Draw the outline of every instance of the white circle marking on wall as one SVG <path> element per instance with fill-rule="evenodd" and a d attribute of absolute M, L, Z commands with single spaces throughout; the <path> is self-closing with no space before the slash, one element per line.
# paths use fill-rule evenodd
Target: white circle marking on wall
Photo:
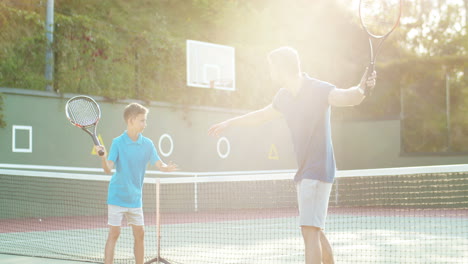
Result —
<path fill-rule="evenodd" d="M 227 158 L 229 156 L 230 152 L 230 144 L 227 138 L 226 137 L 222 137 L 218 140 L 217 145 L 217 152 L 220 158 L 221 157 L 223 159 Z M 221 153 L 220 148 L 221 142 L 225 142 L 227 149 L 226 153 Z"/>
<path fill-rule="evenodd" d="M 165 157 L 167 157 L 171 155 L 173 151 L 174 145 L 174 143 L 171 136 L 168 134 L 166 133 L 160 136 L 162 137 L 159 138 L 159 142 L 158 144 L 160 153 Z M 161 145 L 164 139 L 168 139 L 170 143 L 170 147 L 169 151 L 165 152 L 162 149 Z"/>

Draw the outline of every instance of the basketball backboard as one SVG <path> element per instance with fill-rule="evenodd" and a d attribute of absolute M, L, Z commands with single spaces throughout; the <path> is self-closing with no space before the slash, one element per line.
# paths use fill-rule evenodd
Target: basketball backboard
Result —
<path fill-rule="evenodd" d="M 233 47 L 211 43 L 191 40 L 187 40 L 186 45 L 187 43 L 187 86 L 205 88 L 213 88 L 234 91 L 235 89 L 235 50 Z"/>

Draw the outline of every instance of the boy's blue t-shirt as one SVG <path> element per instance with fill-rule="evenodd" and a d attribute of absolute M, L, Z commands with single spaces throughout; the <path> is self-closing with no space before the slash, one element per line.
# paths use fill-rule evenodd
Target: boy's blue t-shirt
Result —
<path fill-rule="evenodd" d="M 297 183 L 302 179 L 314 179 L 326 182 L 333 182 L 335 175 L 336 168 L 331 137 L 330 112 L 330 106 L 328 102 L 328 95 L 336 87 L 328 83 L 317 80 L 303 74 L 303 79 L 302 84 L 295 97 L 286 89 L 279 90 L 274 99 L 272 105 L 275 109 L 282 113 L 288 125 L 290 131 L 298 165 L 298 170 L 294 178 Z"/>
<path fill-rule="evenodd" d="M 108 159 L 114 162 L 116 171 L 113 175 L 110 181 L 108 191 L 108 197 L 107 204 L 114 205 L 130 208 L 138 208 L 142 207 L 142 190 L 147 164 L 153 165 L 160 159 L 153 143 L 150 139 L 145 137 L 140 134 L 137 141 L 132 141 L 125 130 L 122 135 L 114 139 L 109 152 Z"/>

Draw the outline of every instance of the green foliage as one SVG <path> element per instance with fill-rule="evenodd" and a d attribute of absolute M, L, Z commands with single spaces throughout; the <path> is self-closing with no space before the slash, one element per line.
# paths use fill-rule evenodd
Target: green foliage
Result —
<path fill-rule="evenodd" d="M 0 4 L 0 24 L 2 29 L 6 29 L 0 32 L 0 46 L 3 52 L 0 53 L 0 75 L 1 85 L 5 87 L 19 87 L 27 89 L 41 89 L 45 86 L 44 71 L 44 65 L 45 37 L 42 33 L 43 24 L 41 18 L 37 13 L 26 10 L 19 10 Z"/>
<path fill-rule="evenodd" d="M 264 0 L 253 3 L 249 1 L 179 0 L 163 1 L 120 1 L 58 0 L 56 4 L 54 44 L 55 64 L 54 87 L 61 93 L 82 93 L 106 96 L 110 99 L 134 98 L 148 100 L 166 101 L 175 103 L 243 108 L 257 108 L 269 103 L 277 88 L 270 84 L 266 54 L 272 49 L 281 45 L 294 46 L 300 51 L 306 71 L 313 72 L 315 76 L 345 86 L 353 85 L 357 80 L 356 73 L 361 73 L 364 59 L 354 60 L 357 56 L 349 54 L 347 47 L 352 44 L 357 53 L 365 53 L 367 49 L 358 44 L 363 41 L 358 25 L 346 22 L 352 19 L 345 11 L 326 1 L 309 2 L 304 0 L 290 4 L 282 1 L 272 2 Z M 185 84 L 185 39 L 192 39 L 236 46 L 237 74 L 237 91 L 232 92 L 187 88 Z M 25 47 L 18 51 L 8 52 L 1 72 L 13 73 L 3 79 L 11 87 L 41 89 L 45 86 L 43 74 L 45 41 L 43 35 L 43 16 L 38 9 L 28 9 L 14 1 L 3 6 L 7 13 L 22 13 L 23 17 L 8 19 L 14 23 L 9 27 L 12 32 L 29 16 L 33 16 L 36 22 L 28 33 L 34 37 L 30 42 L 13 34 L 3 38 L 14 47 L 20 47 L 41 39 L 41 44 L 32 49 Z M 314 31 L 307 25 L 329 25 Z M 18 69 L 26 67 L 32 68 L 28 73 L 19 74 Z M 336 42 L 336 33 L 341 33 L 346 41 Z M 335 22 L 335 17 L 344 16 L 347 21 Z M 24 59 L 32 56 L 26 52 L 34 53 L 36 60 Z M 345 58 L 345 63 L 337 63 L 338 58 Z M 324 14 L 323 9 L 329 10 L 333 15 Z M 289 8 L 291 15 L 281 14 Z M 35 71 L 34 78 L 28 76 Z M 345 72 L 338 75 L 336 71 Z"/>
<path fill-rule="evenodd" d="M 382 81 L 381 73 L 393 75 L 392 79 L 397 81 L 393 87 L 387 87 L 398 93 L 397 99 L 401 102 L 399 113 L 402 121 L 402 151 L 408 153 L 463 153 L 468 151 L 468 144 L 464 138 L 465 133 L 468 132 L 468 122 L 465 117 L 468 113 L 468 92 L 466 88 L 468 83 L 468 60 L 467 53 L 468 43 L 466 35 L 466 24 L 468 20 L 464 14 L 468 10 L 467 1 L 430 0 L 404 1 L 402 23 L 397 32 L 397 36 L 391 44 L 398 53 L 397 59 L 385 61 L 381 66 L 378 89 L 385 88 L 379 85 Z M 374 107 L 367 110 L 375 112 Z M 388 81 L 385 86 L 392 82 Z"/>

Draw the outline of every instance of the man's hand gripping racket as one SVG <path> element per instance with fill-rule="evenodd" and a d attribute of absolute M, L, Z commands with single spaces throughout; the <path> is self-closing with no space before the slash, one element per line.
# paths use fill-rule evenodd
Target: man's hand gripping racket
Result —
<path fill-rule="evenodd" d="M 367 96 L 366 91 L 373 91 L 374 88 L 376 84 L 376 81 L 377 75 L 375 70 L 373 73 L 369 73 L 369 68 L 366 68 L 365 72 L 364 73 L 361 78 L 360 82 L 358 86 L 362 94 Z"/>

